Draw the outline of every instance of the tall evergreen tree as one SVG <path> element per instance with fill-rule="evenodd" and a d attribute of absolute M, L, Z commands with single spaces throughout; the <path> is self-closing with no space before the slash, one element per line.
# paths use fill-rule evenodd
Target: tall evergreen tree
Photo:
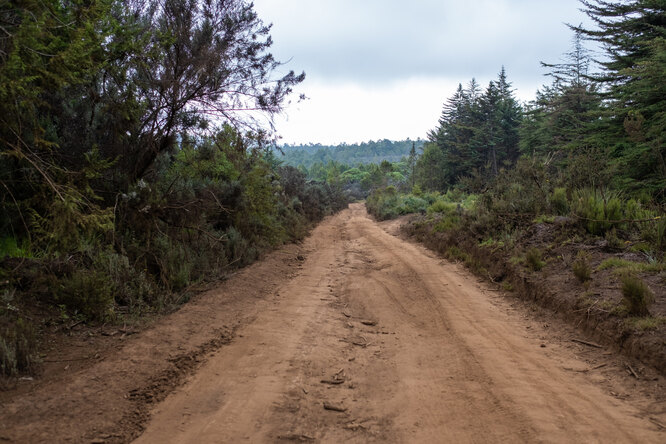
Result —
<path fill-rule="evenodd" d="M 554 79 L 552 84 L 537 91 L 536 99 L 529 104 L 521 131 L 520 147 L 522 152 L 528 154 L 554 154 L 562 166 L 566 166 L 567 160 L 579 150 L 588 149 L 593 143 L 589 136 L 597 134 L 594 127 L 599 115 L 601 103 L 597 84 L 589 79 L 588 74 L 590 63 L 589 52 L 584 46 L 581 32 L 575 32 L 572 43 L 572 49 L 564 55 L 564 60 L 560 63 L 549 63 L 541 62 L 542 66 L 550 70 L 546 75 Z"/>
<path fill-rule="evenodd" d="M 606 143 L 613 148 L 612 156 L 619 167 L 619 185 L 632 190 L 647 189 L 662 200 L 666 199 L 666 92 L 664 77 L 666 70 L 666 3 L 662 0 L 625 0 L 621 1 L 581 0 L 587 14 L 597 27 L 590 29 L 579 26 L 573 28 L 584 36 L 602 44 L 606 51 L 606 59 L 600 62 L 603 70 L 593 78 L 604 86 L 607 108 L 605 119 Z"/>

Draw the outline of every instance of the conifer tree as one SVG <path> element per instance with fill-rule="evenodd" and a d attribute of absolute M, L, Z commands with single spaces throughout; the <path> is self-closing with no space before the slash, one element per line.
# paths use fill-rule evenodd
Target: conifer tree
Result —
<path fill-rule="evenodd" d="M 594 22 L 596 28 L 590 29 L 579 26 L 572 28 L 584 36 L 602 44 L 606 51 L 606 58 L 600 62 L 603 69 L 600 74 L 593 76 L 604 88 L 607 110 L 604 121 L 606 125 L 603 132 L 606 137 L 602 142 L 614 148 L 611 154 L 619 168 L 619 185 L 632 190 L 647 190 L 662 200 L 666 199 L 666 90 L 664 79 L 666 71 L 666 3 L 659 0 L 627 0 L 619 1 L 581 0 L 587 14 Z"/>

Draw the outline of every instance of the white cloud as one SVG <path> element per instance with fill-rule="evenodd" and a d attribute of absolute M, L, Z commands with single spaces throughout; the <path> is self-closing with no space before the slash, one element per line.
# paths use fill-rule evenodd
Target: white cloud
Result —
<path fill-rule="evenodd" d="M 441 98 L 457 87 L 445 79 L 431 79 L 413 78 L 389 84 L 382 84 L 375 87 L 369 87 L 351 83 L 327 83 L 308 82 L 304 89 L 308 96 L 308 100 L 292 105 L 287 111 L 285 116 L 276 122 L 285 143 L 321 142 L 326 144 L 349 143 L 382 139 L 401 140 L 409 137 L 413 139 L 426 137 L 428 131 L 435 126 L 443 103 Z"/>
<path fill-rule="evenodd" d="M 278 129 L 286 142 L 352 142 L 384 138 L 394 139 L 423 137 L 435 125 L 443 103 L 453 92 L 458 83 L 466 83 L 474 76 L 483 87 L 505 66 L 519 98 L 525 100 L 532 98 L 537 87 L 546 82 L 538 61 L 556 62 L 569 48 L 572 34 L 563 23 L 585 21 L 578 0 L 417 0 L 410 2 L 398 0 L 254 0 L 255 8 L 264 21 L 273 23 L 274 53 L 279 60 L 290 60 L 285 69 L 306 70 L 307 79 L 300 90 L 310 97 L 309 101 L 290 107 L 287 121 L 278 120 Z"/>

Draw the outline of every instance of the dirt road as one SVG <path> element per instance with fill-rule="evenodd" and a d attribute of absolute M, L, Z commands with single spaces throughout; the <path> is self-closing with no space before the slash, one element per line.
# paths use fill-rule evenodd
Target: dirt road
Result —
<path fill-rule="evenodd" d="M 306 441 L 325 442 L 666 442 L 666 436 L 658 425 L 662 414 L 651 399 L 634 397 L 627 401 L 608 392 L 601 370 L 579 357 L 579 345 L 549 340 L 546 327 L 528 318 L 457 265 L 446 263 L 424 249 L 392 235 L 368 217 L 362 204 L 356 204 L 322 224 L 305 243 L 309 253 L 300 271 L 273 292 L 265 309 L 257 313 L 256 318 L 238 329 L 235 339 L 215 352 L 190 379 L 155 408 L 145 431 L 135 443 L 194 443 Z"/>

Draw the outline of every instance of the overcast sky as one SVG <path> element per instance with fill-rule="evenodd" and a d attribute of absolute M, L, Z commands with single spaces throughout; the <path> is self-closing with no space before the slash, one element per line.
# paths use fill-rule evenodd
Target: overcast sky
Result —
<path fill-rule="evenodd" d="M 274 41 L 272 52 L 279 60 L 288 61 L 283 70 L 306 71 L 306 81 L 298 87 L 292 103 L 275 123 L 284 143 L 352 143 L 385 138 L 395 140 L 425 138 L 429 130 L 435 127 L 445 100 L 451 96 L 459 83 L 466 84 L 474 76 L 483 87 L 495 79 L 503 64 L 519 99 L 525 101 L 532 99 L 538 87 L 549 82 L 538 62 L 558 62 L 571 46 L 572 33 L 564 24 L 588 23 L 578 0 L 399 0 L 254 0 L 255 8 L 263 22 L 273 23 L 272 34 Z M 297 96 L 304 93 L 309 98 L 297 104 Z"/>

